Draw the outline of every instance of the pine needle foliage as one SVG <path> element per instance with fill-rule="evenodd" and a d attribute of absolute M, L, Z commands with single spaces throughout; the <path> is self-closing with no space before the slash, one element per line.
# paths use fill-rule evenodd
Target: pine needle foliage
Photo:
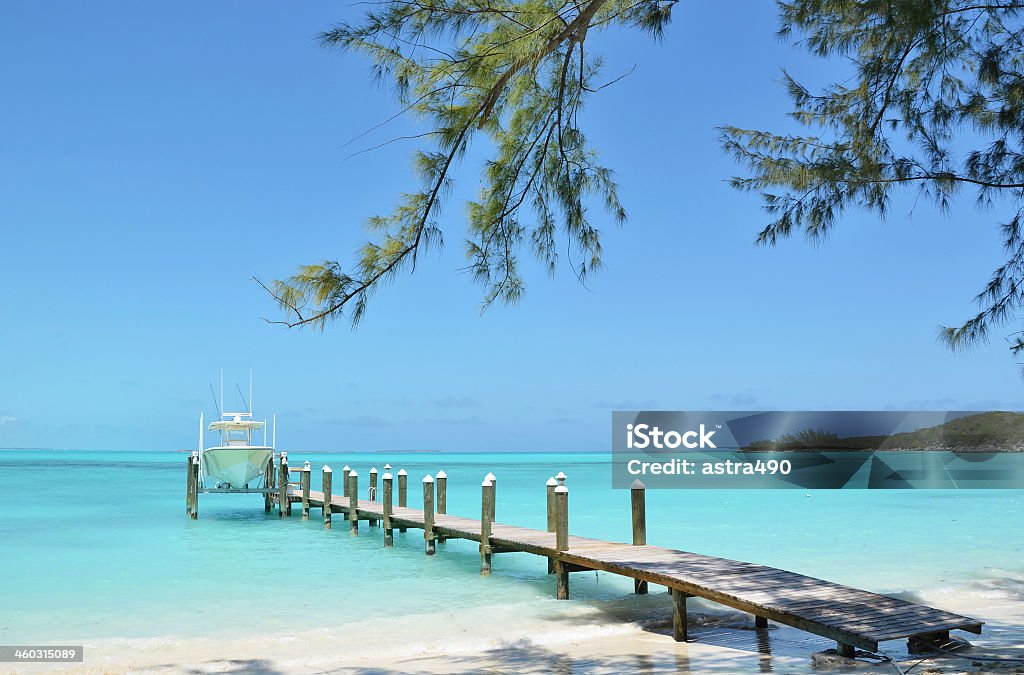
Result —
<path fill-rule="evenodd" d="M 721 129 L 723 147 L 751 172 L 730 182 L 736 189 L 758 193 L 772 219 L 756 240 L 769 246 L 800 231 L 813 241 L 825 238 L 847 209 L 860 208 L 885 217 L 894 190 L 911 186 L 945 210 L 965 189 L 974 195 L 980 208 L 995 208 L 1006 212 L 1000 227 L 1007 258 L 976 298 L 981 311 L 961 325 L 941 328 L 939 340 L 956 351 L 985 342 L 992 328 L 1013 319 L 1024 303 L 1024 237 L 1021 232 L 1024 200 L 1024 2 L 976 2 L 972 0 L 796 0 L 781 3 L 781 37 L 796 39 L 817 57 L 849 59 L 854 77 L 814 92 L 786 73 L 783 80 L 794 105 L 792 115 L 811 135 L 786 135 L 726 126 Z M 1014 352 L 1024 349 L 1024 341 L 1018 338 L 1011 343 Z"/>
<path fill-rule="evenodd" d="M 483 136 L 491 148 L 481 172 L 480 194 L 465 208 L 468 230 L 465 248 L 470 273 L 485 287 L 483 305 L 518 302 L 524 291 L 518 263 L 522 248 L 528 248 L 552 274 L 564 249 L 580 281 L 602 266 L 601 234 L 587 208 L 599 203 L 617 223 L 626 219 L 611 169 L 601 165 L 578 122 L 584 100 L 603 86 L 595 83 L 601 59 L 586 52 L 587 36 L 598 30 L 632 27 L 660 39 L 676 0 L 387 0 L 372 3 L 359 24 L 340 24 L 320 35 L 323 46 L 363 55 L 372 62 L 374 75 L 396 93 L 402 111 L 416 115 L 430 130 L 418 136 L 430 141 L 414 157 L 420 188 L 402 196 L 392 213 L 371 218 L 367 224 L 374 238 L 362 246 L 351 268 L 332 260 L 300 267 L 290 278 L 275 281 L 268 289 L 285 313 L 284 325 L 321 328 L 344 316 L 355 326 L 365 314 L 368 301 L 381 284 L 414 269 L 420 252 L 443 241 L 439 214 L 452 189 L 452 175 L 475 137 Z"/>

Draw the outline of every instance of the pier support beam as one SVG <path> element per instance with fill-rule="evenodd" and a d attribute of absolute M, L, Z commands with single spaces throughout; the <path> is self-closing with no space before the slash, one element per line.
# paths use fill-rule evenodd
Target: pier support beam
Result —
<path fill-rule="evenodd" d="M 358 473 L 354 470 L 350 470 L 348 474 L 348 493 L 349 507 L 348 518 L 350 526 L 350 534 L 354 535 L 358 535 L 358 522 L 359 524 L 358 511 L 359 496 L 358 487 Z"/>
<path fill-rule="evenodd" d="M 186 514 L 191 517 L 193 508 L 193 495 L 194 489 L 192 467 L 192 457 L 190 454 L 186 459 L 186 474 L 187 478 L 186 489 Z"/>
<path fill-rule="evenodd" d="M 563 600 L 569 599 L 569 570 L 567 564 L 560 560 L 554 560 L 554 574 L 556 578 L 556 599 Z"/>
<path fill-rule="evenodd" d="M 755 616 L 755 629 L 766 629 L 768 626 L 768 618 L 761 616 Z"/>
<path fill-rule="evenodd" d="M 855 658 L 856 650 L 854 646 L 837 641 L 837 655 L 847 658 Z"/>
<path fill-rule="evenodd" d="M 568 542 L 569 538 L 568 531 L 568 488 L 562 484 L 554 488 L 556 551 L 560 552 L 567 551 L 569 547 Z M 569 597 L 569 568 L 563 561 L 556 559 L 554 565 L 554 571 L 556 578 L 556 598 L 561 600 Z"/>
<path fill-rule="evenodd" d="M 687 594 L 677 589 L 671 589 L 671 594 L 673 602 L 673 639 L 678 642 L 683 642 L 687 640 L 687 617 L 686 604 Z"/>
<path fill-rule="evenodd" d="M 265 513 L 271 513 L 273 501 L 273 496 L 270 491 L 274 486 L 274 453 L 272 453 L 265 470 L 264 481 L 264 488 L 267 490 L 264 494 L 264 499 Z"/>
<path fill-rule="evenodd" d="M 344 497 L 349 498 L 349 488 L 350 484 L 349 477 L 351 472 L 351 468 L 347 465 L 345 465 L 342 470 L 343 474 L 342 479 L 342 493 Z M 348 518 L 348 514 L 346 512 L 345 516 L 346 520 Z"/>
<path fill-rule="evenodd" d="M 631 486 L 632 543 L 635 546 L 646 546 L 646 529 L 645 484 L 639 480 L 635 480 Z M 634 590 L 636 594 L 648 594 L 648 584 L 646 580 L 634 579 Z"/>
<path fill-rule="evenodd" d="M 278 492 L 279 516 L 291 516 L 290 500 L 288 494 L 288 483 L 289 473 L 287 457 L 287 453 L 283 452 L 281 455 L 278 474 Z"/>
<path fill-rule="evenodd" d="M 198 512 L 199 508 L 198 501 L 200 477 L 200 461 L 199 452 L 194 452 L 191 458 L 191 465 L 192 503 L 191 517 L 193 520 L 198 518 Z"/>
<path fill-rule="evenodd" d="M 492 482 L 485 479 L 482 483 L 481 532 L 480 546 L 481 564 L 481 575 L 491 575 L 492 548 L 490 541 L 492 529 L 495 498 L 495 489 Z"/>
<path fill-rule="evenodd" d="M 428 473 L 423 479 L 423 500 L 425 552 L 428 556 L 435 554 L 436 549 L 435 544 L 434 521 L 434 478 Z"/>
<path fill-rule="evenodd" d="M 389 472 L 385 472 L 382 478 L 383 484 L 383 517 L 384 539 L 384 547 L 393 547 L 392 509 L 393 491 L 393 475 Z"/>
<path fill-rule="evenodd" d="M 332 469 L 325 464 L 322 469 L 322 490 L 323 494 L 322 513 L 324 525 L 325 529 L 331 529 L 332 525 L 331 521 L 332 517 L 331 503 L 332 499 Z"/>
<path fill-rule="evenodd" d="M 398 508 L 407 508 L 407 473 L 404 469 L 400 469 L 397 474 L 398 488 Z M 405 533 L 408 529 L 402 525 L 399 529 L 399 533 Z"/>
<path fill-rule="evenodd" d="M 309 502 L 310 490 L 311 468 L 308 460 L 304 465 L 301 473 L 300 480 L 302 499 L 302 519 L 309 519 Z"/>
<path fill-rule="evenodd" d="M 435 475 L 436 493 L 436 515 L 446 514 L 446 496 L 447 474 L 442 470 Z M 438 543 L 445 543 L 445 537 L 439 534 L 436 539 Z"/>
<path fill-rule="evenodd" d="M 378 501 L 378 471 L 376 467 L 372 467 L 369 472 L 368 500 L 372 502 Z M 368 521 L 368 527 L 377 527 L 377 521 L 371 517 Z"/>
<path fill-rule="evenodd" d="M 554 477 L 550 477 L 546 483 L 547 511 L 547 532 L 555 532 L 555 513 L 554 490 L 558 483 Z M 554 560 L 551 558 L 547 558 L 547 574 L 554 574 Z"/>

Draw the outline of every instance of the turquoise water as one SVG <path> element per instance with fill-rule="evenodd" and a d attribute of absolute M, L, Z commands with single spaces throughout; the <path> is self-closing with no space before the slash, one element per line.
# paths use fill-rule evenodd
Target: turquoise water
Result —
<path fill-rule="evenodd" d="M 285 608 L 298 609 L 287 618 L 287 629 L 299 633 L 341 623 L 415 616 L 485 616 L 499 607 L 507 622 L 519 618 L 526 635 L 533 617 L 557 605 L 606 609 L 608 623 L 637 618 L 655 601 L 632 597 L 631 582 L 611 575 L 573 575 L 571 603 L 556 603 L 544 560 L 524 554 L 496 555 L 493 576 L 480 578 L 476 544 L 456 540 L 440 545 L 434 558 L 424 556 L 421 532 L 396 533 L 396 548 L 384 551 L 380 531 L 363 525 L 359 537 L 351 537 L 343 520 L 326 532 L 315 509 L 309 521 L 264 514 L 261 495 L 201 495 L 199 520 L 191 521 L 184 514 L 185 455 L 176 453 L 56 451 L 1 451 L 0 466 L 7 508 L 0 522 L 0 578 L 5 579 L 0 615 L 0 644 L 80 642 L 95 639 L 255 635 L 281 631 Z M 650 543 L 768 564 L 886 593 L 904 593 L 955 609 L 971 595 L 1024 603 L 1024 491 L 695 491 L 673 490 L 648 492 L 648 539 Z M 613 491 L 606 454 L 291 454 L 292 466 L 310 460 L 316 487 L 321 465 L 357 467 L 364 494 L 369 466 L 404 468 L 410 473 L 409 506 L 422 504 L 421 477 L 442 469 L 448 473 L 448 513 L 478 517 L 481 479 L 489 470 L 497 475 L 497 520 L 544 529 L 546 478 L 561 470 L 569 475 L 571 533 L 627 541 L 630 535 L 628 491 Z"/>

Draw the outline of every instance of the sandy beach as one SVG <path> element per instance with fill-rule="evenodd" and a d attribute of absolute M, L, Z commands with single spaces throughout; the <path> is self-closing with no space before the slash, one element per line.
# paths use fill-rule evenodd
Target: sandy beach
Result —
<path fill-rule="evenodd" d="M 824 672 L 897 673 L 892 664 L 863 657 L 855 664 L 814 656 L 834 646 L 832 642 L 786 627 L 772 625 L 767 632 L 756 632 L 749 617 L 703 601 L 691 600 L 690 642 L 679 644 L 672 641 L 669 613 L 655 611 L 647 622 L 617 621 L 613 611 L 600 611 L 580 603 L 544 621 L 524 622 L 453 613 L 364 622 L 299 633 L 240 637 L 234 640 L 199 638 L 100 640 L 86 645 L 87 662 L 72 669 L 38 666 L 20 672 L 124 673 L 239 673 L 312 675 L 322 673 L 450 673 L 454 672 L 579 673 L 820 673 Z M 958 607 L 986 620 L 986 635 L 972 639 L 971 654 L 999 658 L 1024 656 L 1024 637 L 1017 628 L 1024 619 L 1024 604 L 1012 596 L 992 593 L 973 597 L 970 607 L 961 602 Z M 950 675 L 956 673 L 1024 673 L 1024 664 L 998 663 L 940 655 L 908 655 L 904 641 L 882 645 L 904 672 Z M 657 606 L 660 587 L 642 603 Z"/>

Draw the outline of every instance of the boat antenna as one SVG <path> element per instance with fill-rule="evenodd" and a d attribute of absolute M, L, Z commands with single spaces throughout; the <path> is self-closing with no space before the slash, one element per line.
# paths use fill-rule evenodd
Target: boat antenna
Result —
<path fill-rule="evenodd" d="M 223 367 L 220 370 L 220 394 L 221 394 L 220 398 L 221 406 L 219 410 L 221 417 L 223 417 L 224 410 L 223 409 L 224 394 L 223 373 Z"/>
<path fill-rule="evenodd" d="M 252 407 L 253 391 L 253 370 L 251 367 L 249 370 L 249 401 L 248 410 L 251 414 L 253 411 Z"/>
<path fill-rule="evenodd" d="M 212 383 L 210 383 L 210 387 L 211 395 L 214 401 L 215 407 L 215 409 L 219 410 L 221 408 L 218 404 L 217 397 L 214 388 L 213 389 Z"/>
<path fill-rule="evenodd" d="M 236 381 L 236 387 L 244 405 L 246 409 L 246 412 L 251 412 L 249 406 L 241 389 Z"/>

